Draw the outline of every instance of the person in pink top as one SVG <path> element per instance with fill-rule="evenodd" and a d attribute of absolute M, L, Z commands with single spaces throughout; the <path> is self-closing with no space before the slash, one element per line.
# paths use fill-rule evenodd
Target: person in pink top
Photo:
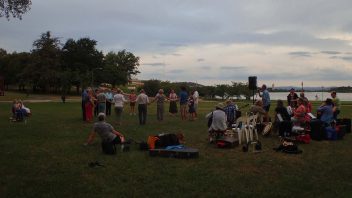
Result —
<path fill-rule="evenodd" d="M 135 90 L 131 90 L 131 92 L 128 96 L 130 103 L 130 115 L 136 115 L 135 111 L 135 107 L 137 95 L 135 94 Z"/>
<path fill-rule="evenodd" d="M 293 114 L 294 115 L 292 121 L 293 121 L 295 125 L 299 125 L 304 126 L 304 125 L 306 122 L 306 118 L 307 110 L 304 104 L 304 100 L 303 98 L 298 98 L 297 103 L 297 105 L 298 107 L 294 109 Z"/>

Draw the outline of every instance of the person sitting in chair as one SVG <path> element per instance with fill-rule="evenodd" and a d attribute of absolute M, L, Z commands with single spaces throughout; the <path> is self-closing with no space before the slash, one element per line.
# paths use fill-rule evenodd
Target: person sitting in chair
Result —
<path fill-rule="evenodd" d="M 274 131 L 278 131 L 279 136 L 283 137 L 288 136 L 290 131 L 291 131 L 290 128 L 292 128 L 291 119 L 291 117 L 288 112 L 286 107 L 284 107 L 284 104 L 282 100 L 278 100 L 277 102 L 277 106 L 275 109 L 275 118 L 274 127 Z"/>
<path fill-rule="evenodd" d="M 112 125 L 106 122 L 105 119 L 106 118 L 105 113 L 99 113 L 98 116 L 98 122 L 96 122 L 94 123 L 92 132 L 90 133 L 87 141 L 84 145 L 86 146 L 90 144 L 94 141 L 96 133 L 99 135 L 103 143 L 104 142 L 108 142 L 114 144 L 120 144 L 125 142 L 125 139 L 123 135 L 119 132 L 114 129 Z"/>
<path fill-rule="evenodd" d="M 328 98 L 327 98 L 325 102 L 317 109 L 317 112 L 319 119 L 327 125 L 331 125 L 330 124 L 333 120 L 333 103 L 332 99 Z"/>
<path fill-rule="evenodd" d="M 14 121 L 21 121 L 25 120 L 25 117 L 29 117 L 31 114 L 31 112 L 29 108 L 25 107 L 22 101 L 20 100 L 18 100 L 15 105 L 15 119 L 11 120 Z"/>
<path fill-rule="evenodd" d="M 225 111 L 227 117 L 227 121 L 228 127 L 231 127 L 234 123 L 236 119 L 236 110 L 238 110 L 237 104 L 236 106 L 232 100 L 227 100 L 226 103 L 226 107 L 224 107 L 224 111 Z"/>
<path fill-rule="evenodd" d="M 209 134 L 210 142 L 214 142 L 213 141 L 214 136 L 217 137 L 220 135 L 224 134 L 224 132 L 226 132 L 227 127 L 226 120 L 227 122 L 227 117 L 224 111 L 224 105 L 221 103 L 220 103 L 215 106 L 215 110 L 211 112 L 206 115 L 206 119 L 212 119 L 211 125 L 209 122 L 208 125 L 210 125 L 208 130 Z"/>
<path fill-rule="evenodd" d="M 251 106 L 249 110 L 251 113 L 256 114 L 258 113 L 259 115 L 258 119 L 260 123 L 261 122 L 269 120 L 268 119 L 268 112 L 263 108 L 263 104 L 262 100 L 257 100 L 254 105 Z"/>
<path fill-rule="evenodd" d="M 292 120 L 295 126 L 296 125 L 303 126 L 306 120 L 306 116 L 307 112 L 306 108 L 304 104 L 304 99 L 300 97 L 297 101 L 297 105 L 298 107 L 294 109 L 293 114 Z"/>

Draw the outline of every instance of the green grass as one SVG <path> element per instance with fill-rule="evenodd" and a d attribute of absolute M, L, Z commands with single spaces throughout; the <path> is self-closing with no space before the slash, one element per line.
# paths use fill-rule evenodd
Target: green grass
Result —
<path fill-rule="evenodd" d="M 243 153 L 239 147 L 225 150 L 219 149 L 207 143 L 207 129 L 204 115 L 213 108 L 215 102 L 204 102 L 200 104 L 199 120 L 193 121 L 182 121 L 177 117 L 165 116 L 165 121 L 157 122 L 155 112 L 155 104 L 149 106 L 147 125 L 139 127 L 137 116 L 128 116 L 126 105 L 122 126 L 117 126 L 113 116 L 109 117 L 108 121 L 126 136 L 138 140 L 146 140 L 148 135 L 166 132 L 184 132 L 186 139 L 186 145 L 200 149 L 200 158 L 186 160 L 169 158 L 149 157 L 147 152 L 139 151 L 136 145 L 132 146 L 131 151 L 126 153 L 118 152 L 116 156 L 102 155 L 98 137 L 93 145 L 86 147 L 82 145 L 86 140 L 92 125 L 81 121 L 80 103 L 71 102 L 64 104 L 56 102 L 47 103 L 25 103 L 32 109 L 33 115 L 26 124 L 22 123 L 13 123 L 8 120 L 10 113 L 10 103 L 0 103 L 0 197 L 352 197 L 352 160 L 351 149 L 352 135 L 348 134 L 343 141 L 313 141 L 308 145 L 299 145 L 304 154 L 292 155 L 274 152 L 272 148 L 278 146 L 279 142 L 276 136 L 262 137 L 263 153 Z M 342 117 L 352 117 L 352 109 L 349 103 L 343 103 Z M 106 166 L 93 168 L 88 167 L 88 163 L 97 160 Z"/>

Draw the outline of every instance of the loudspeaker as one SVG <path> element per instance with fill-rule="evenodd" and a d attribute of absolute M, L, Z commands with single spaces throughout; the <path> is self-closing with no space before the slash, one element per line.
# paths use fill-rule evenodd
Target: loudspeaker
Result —
<path fill-rule="evenodd" d="M 249 76 L 248 79 L 249 83 L 248 86 L 249 84 L 249 89 L 252 90 L 256 90 L 257 88 L 257 77 L 255 76 Z"/>

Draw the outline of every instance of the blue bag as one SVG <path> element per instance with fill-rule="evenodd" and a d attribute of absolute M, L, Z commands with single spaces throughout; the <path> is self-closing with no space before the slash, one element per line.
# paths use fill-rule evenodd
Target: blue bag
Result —
<path fill-rule="evenodd" d="M 326 138 L 329 140 L 337 140 L 337 133 L 335 128 L 330 126 L 329 126 L 325 128 Z"/>

